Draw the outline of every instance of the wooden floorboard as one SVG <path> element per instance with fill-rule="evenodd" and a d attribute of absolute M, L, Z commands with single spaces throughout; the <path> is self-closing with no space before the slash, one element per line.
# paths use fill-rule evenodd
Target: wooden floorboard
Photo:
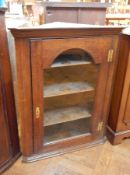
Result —
<path fill-rule="evenodd" d="M 130 175 L 130 139 L 127 139 L 122 142 L 122 144 L 115 146 L 113 146 L 108 142 L 102 145 L 98 145 L 95 147 L 82 149 L 82 150 L 71 153 L 64 154 L 64 155 L 51 158 L 42 160 L 32 163 L 23 163 L 21 162 L 21 158 L 17 160 L 17 162 L 10 168 L 5 172 L 4 171 L 3 175 Z"/>

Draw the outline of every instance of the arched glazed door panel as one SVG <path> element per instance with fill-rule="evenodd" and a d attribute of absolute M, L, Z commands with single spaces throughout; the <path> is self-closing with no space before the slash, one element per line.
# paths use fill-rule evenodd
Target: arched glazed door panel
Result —
<path fill-rule="evenodd" d="M 104 39 L 96 37 L 94 38 L 82 38 L 41 40 L 35 40 L 31 42 L 31 47 L 32 53 L 31 57 L 32 71 L 32 84 L 33 104 L 34 140 L 34 153 L 41 149 L 46 152 L 59 149 L 86 143 L 97 139 L 102 136 L 102 132 L 103 112 L 105 96 L 105 92 L 107 84 L 109 65 L 107 61 L 107 57 L 109 49 L 112 49 L 112 39 L 108 37 Z M 101 48 L 105 45 L 104 49 Z"/>

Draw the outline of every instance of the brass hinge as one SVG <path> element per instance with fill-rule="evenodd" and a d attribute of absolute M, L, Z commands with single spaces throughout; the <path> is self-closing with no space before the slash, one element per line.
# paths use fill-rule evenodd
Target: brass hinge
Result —
<path fill-rule="evenodd" d="M 113 54 L 114 50 L 112 49 L 111 48 L 108 52 L 108 56 L 107 60 L 108 62 L 112 62 L 113 58 Z"/>
<path fill-rule="evenodd" d="M 40 107 L 36 107 L 36 109 L 35 114 L 37 119 L 40 118 Z"/>
<path fill-rule="evenodd" d="M 98 125 L 97 130 L 100 131 L 103 129 L 104 122 L 103 124 L 103 122 L 99 122 Z"/>

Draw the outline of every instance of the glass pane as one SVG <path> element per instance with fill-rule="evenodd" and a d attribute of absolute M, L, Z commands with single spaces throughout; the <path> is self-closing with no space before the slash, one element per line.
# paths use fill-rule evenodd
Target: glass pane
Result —
<path fill-rule="evenodd" d="M 88 54 L 81 50 L 70 50 L 65 52 L 56 58 L 52 65 L 47 69 L 45 69 L 43 73 L 44 79 L 44 108 L 44 144 L 52 143 L 59 140 L 66 139 L 72 137 L 81 136 L 79 135 L 90 133 L 91 125 L 91 120 L 94 102 L 95 90 L 98 71 L 98 66 L 93 63 L 92 58 Z"/>

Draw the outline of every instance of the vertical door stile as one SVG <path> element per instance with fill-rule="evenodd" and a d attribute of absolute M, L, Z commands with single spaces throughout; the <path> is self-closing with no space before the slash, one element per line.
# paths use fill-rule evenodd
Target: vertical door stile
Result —
<path fill-rule="evenodd" d="M 42 149 L 43 141 L 43 81 L 42 60 L 41 58 L 43 53 L 42 52 L 41 46 L 39 42 L 35 41 L 31 41 L 31 51 L 32 55 L 31 55 L 32 73 L 32 85 L 33 103 L 33 112 L 34 130 L 34 152 L 36 152 Z"/>
<path fill-rule="evenodd" d="M 98 129 L 98 127 L 102 121 L 102 114 L 103 106 L 105 102 L 104 103 L 105 98 L 104 100 L 105 93 L 107 82 L 108 69 L 108 65 L 107 60 L 106 62 L 102 62 L 100 65 L 98 78 L 96 90 L 95 99 L 95 104 L 93 113 L 92 124 L 92 133 L 94 134 L 94 138 L 97 134 L 100 134 Z M 103 131 L 101 130 L 100 130 L 101 133 Z"/>

